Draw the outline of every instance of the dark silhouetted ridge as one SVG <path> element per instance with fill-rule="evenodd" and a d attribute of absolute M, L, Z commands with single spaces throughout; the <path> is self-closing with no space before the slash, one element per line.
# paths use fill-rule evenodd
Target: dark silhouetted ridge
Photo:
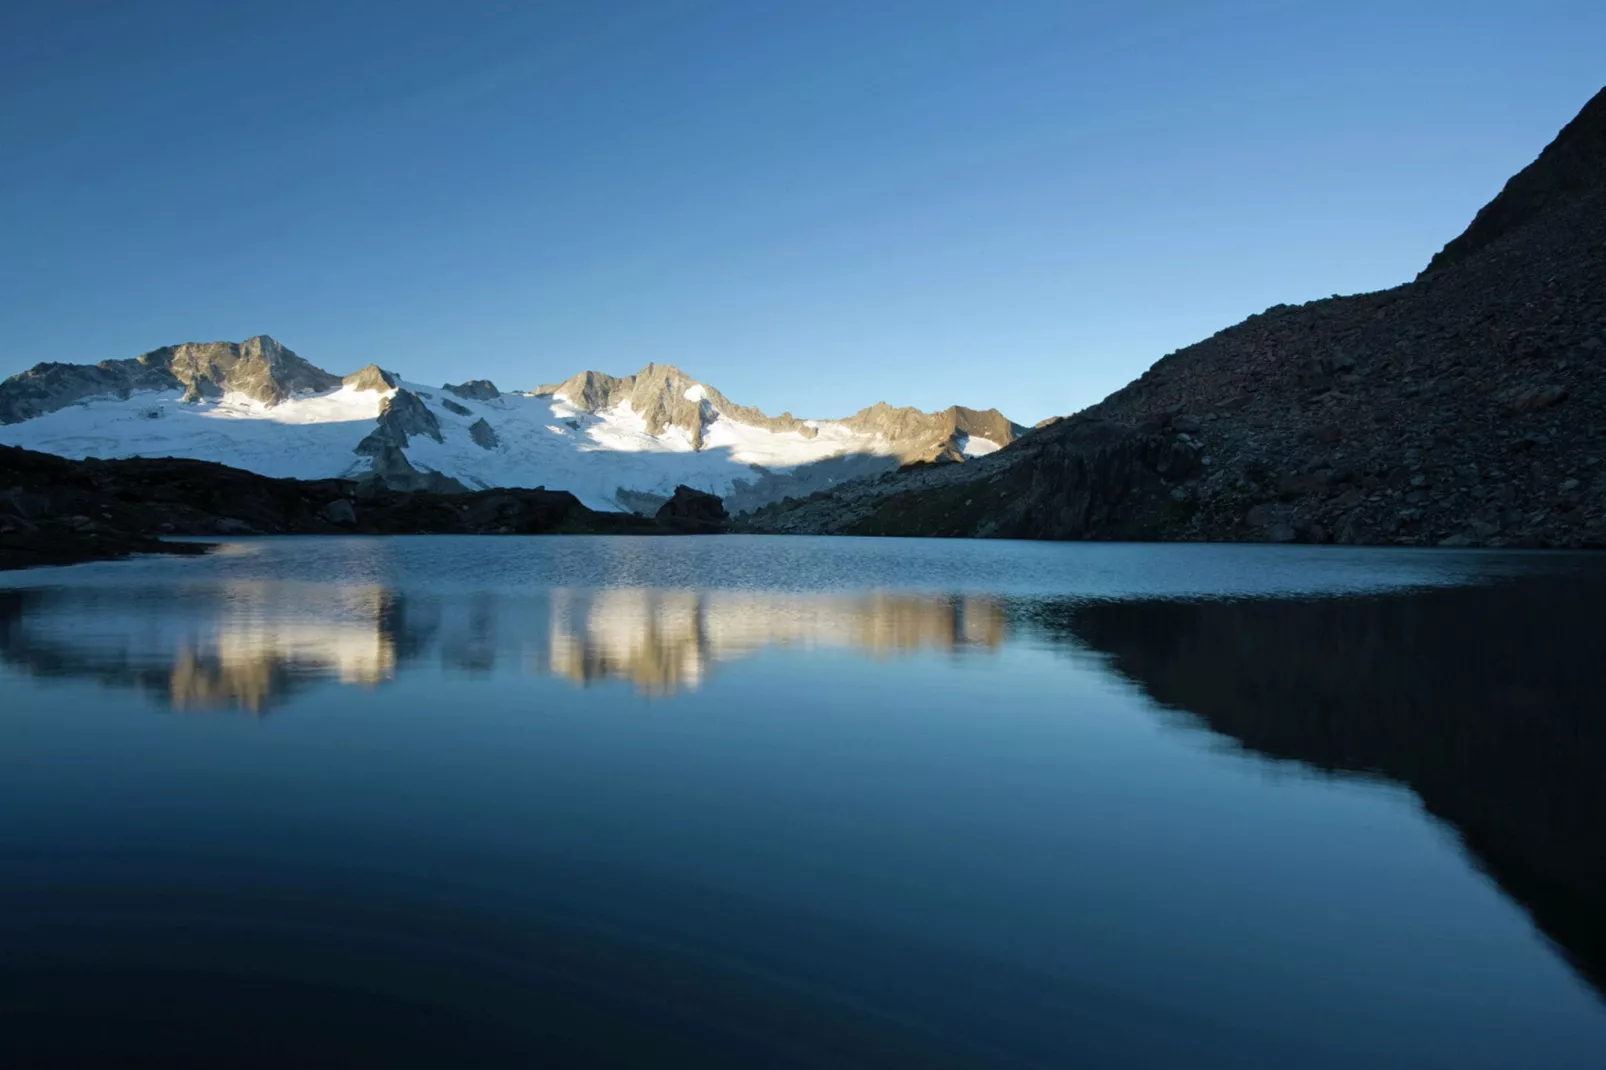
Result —
<path fill-rule="evenodd" d="M 1606 88 L 1601 89 L 1542 152 L 1535 161 L 1508 180 L 1501 192 L 1479 211 L 1469 227 L 1434 256 L 1422 274 L 1429 275 L 1459 261 L 1552 210 L 1579 197 L 1597 195 L 1606 189 Z"/>

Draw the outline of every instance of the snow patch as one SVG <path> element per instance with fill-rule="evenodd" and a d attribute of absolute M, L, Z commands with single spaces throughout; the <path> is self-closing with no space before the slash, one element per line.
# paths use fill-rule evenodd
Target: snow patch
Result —
<path fill-rule="evenodd" d="M 963 455 L 971 457 L 981 457 L 995 452 L 1002 448 L 998 443 L 983 437 L 966 435 L 961 437 L 959 449 Z"/>

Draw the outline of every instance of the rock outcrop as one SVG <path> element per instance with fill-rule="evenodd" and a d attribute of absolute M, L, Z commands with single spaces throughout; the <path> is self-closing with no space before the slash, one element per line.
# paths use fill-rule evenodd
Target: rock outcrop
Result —
<path fill-rule="evenodd" d="M 417 395 L 405 389 L 399 389 L 383 402 L 376 428 L 355 447 L 355 453 L 373 455 L 383 447 L 405 448 L 414 435 L 428 436 L 438 442 L 444 441 L 439 423 L 435 415 Z"/>
<path fill-rule="evenodd" d="M 482 417 L 474 422 L 469 428 L 470 437 L 475 444 L 486 450 L 495 450 L 499 444 L 499 439 L 493 427 Z"/>
<path fill-rule="evenodd" d="M 400 387 L 400 378 L 395 373 L 386 371 L 372 363 L 353 373 L 342 378 L 342 384 L 350 390 L 385 392 Z"/>
<path fill-rule="evenodd" d="M 481 380 L 470 380 L 460 384 L 444 384 L 442 388 L 466 400 L 485 401 L 494 400 L 502 395 L 491 380 Z"/>
<path fill-rule="evenodd" d="M 1561 547 L 1606 546 L 1606 135 L 1605 90 L 1416 281 L 1382 292 L 1276 307 L 1162 359 L 1132 384 L 1080 414 L 1044 425 L 1002 452 L 960 467 L 898 473 L 761 511 L 750 518 L 756 530 L 973 535 L 1051 538 L 1130 538 Z"/>
<path fill-rule="evenodd" d="M 453 493 L 468 490 L 459 482 L 434 471 L 422 471 L 414 466 L 403 451 L 413 436 L 426 436 L 438 442 L 444 441 L 438 419 L 423 401 L 410 391 L 398 388 L 382 405 L 376 428 L 354 446 L 354 454 L 370 458 L 370 475 L 392 489 L 405 490 L 428 490 L 440 493 Z"/>
<path fill-rule="evenodd" d="M 661 521 L 684 522 L 699 525 L 723 525 L 730 519 L 719 496 L 679 484 L 671 498 L 657 510 L 656 518 Z"/>

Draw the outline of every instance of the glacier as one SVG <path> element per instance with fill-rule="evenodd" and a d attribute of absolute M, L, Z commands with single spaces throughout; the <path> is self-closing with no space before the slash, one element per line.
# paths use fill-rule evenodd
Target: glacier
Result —
<path fill-rule="evenodd" d="M 590 509 L 651 512 L 681 484 L 721 496 L 735 514 L 790 494 L 798 496 L 917 460 L 961 461 L 998 450 L 1022 430 L 995 413 L 956 408 L 935 415 L 878 404 L 839 421 L 772 417 L 736 403 L 672 367 L 652 364 L 635 375 L 617 378 L 592 371 L 529 392 L 502 392 L 486 380 L 435 388 L 371 366 L 342 379 L 317 369 L 264 335 L 244 343 L 193 343 L 99 366 L 41 365 L 0 385 L 0 398 L 16 416 L 0 427 L 0 443 L 76 458 L 171 457 L 213 461 L 274 477 L 309 479 L 389 476 L 395 468 L 442 475 L 468 488 L 537 487 L 570 491 Z M 408 422 L 384 426 L 391 408 L 406 409 Z M 173 377 L 192 366 L 203 368 L 203 382 Z M 141 379 L 130 381 L 120 365 L 137 366 Z M 74 388 L 50 388 L 66 377 Z M 236 390 L 231 375 L 247 385 Z"/>

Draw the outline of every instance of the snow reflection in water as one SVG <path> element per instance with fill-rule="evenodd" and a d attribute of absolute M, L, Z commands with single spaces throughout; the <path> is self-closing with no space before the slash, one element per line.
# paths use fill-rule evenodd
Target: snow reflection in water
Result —
<path fill-rule="evenodd" d="M 0 654 L 10 665 L 39 676 L 90 676 L 106 684 L 137 687 L 180 710 L 228 708 L 265 712 L 305 685 L 322 681 L 373 687 L 411 666 L 433 665 L 472 673 L 511 669 L 563 677 L 579 685 L 606 680 L 627 680 L 643 693 L 660 695 L 697 687 L 716 666 L 773 647 L 853 649 L 878 658 L 914 652 L 996 650 L 1008 635 L 1001 602 L 986 597 L 872 592 L 833 595 L 781 592 L 630 589 L 556 589 L 545 595 L 413 595 L 372 584 L 334 587 L 267 581 L 229 581 L 195 588 L 54 588 L 0 591 Z"/>

